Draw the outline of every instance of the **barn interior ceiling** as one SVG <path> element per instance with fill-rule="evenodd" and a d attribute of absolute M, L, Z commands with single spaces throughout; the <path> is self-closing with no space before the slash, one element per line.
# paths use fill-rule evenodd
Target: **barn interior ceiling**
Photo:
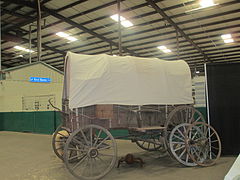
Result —
<path fill-rule="evenodd" d="M 121 37 L 122 55 L 129 55 L 143 57 L 155 57 L 160 59 L 171 60 L 183 59 L 190 65 L 192 71 L 203 71 L 205 63 L 240 62 L 240 1 L 236 0 L 202 0 L 202 1 L 190 0 L 121 0 L 120 6 L 121 24 Z M 42 48 L 41 61 L 45 62 L 63 71 L 64 61 L 64 57 L 67 51 L 85 54 L 101 54 L 103 53 L 115 55 L 119 55 L 119 39 L 118 24 L 116 18 L 118 13 L 117 0 L 41 0 L 41 24 L 42 28 L 41 35 Z M 29 58 L 33 62 L 38 60 L 37 53 L 37 0 L 1 0 L 1 43 L 2 69 L 8 68 L 24 64 L 29 63 Z"/>

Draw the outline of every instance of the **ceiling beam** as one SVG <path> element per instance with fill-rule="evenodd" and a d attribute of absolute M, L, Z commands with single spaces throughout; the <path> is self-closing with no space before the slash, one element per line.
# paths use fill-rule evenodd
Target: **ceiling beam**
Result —
<path fill-rule="evenodd" d="M 2 30 L 5 30 L 7 32 L 12 30 L 10 29 L 14 29 L 18 27 L 21 27 L 34 22 L 37 20 L 37 16 L 36 18 L 32 18 L 31 16 L 35 11 L 35 10 L 30 12 L 24 15 L 29 18 L 27 18 L 27 21 L 21 22 L 17 24 L 15 24 L 12 26 L 6 28 L 2 27 Z M 52 0 L 44 0 L 40 2 L 41 4 L 42 5 L 51 1 Z M 2 0 L 5 1 L 4 4 L 7 3 L 11 4 L 12 3 L 8 0 Z M 49 15 L 42 15 L 42 18 L 44 18 Z M 23 7 L 22 4 L 18 4 L 20 5 L 19 8 L 22 8 Z M 14 12 L 16 11 L 11 11 Z M 16 8 L 18 8 L 17 6 Z M 5 8 L 4 10 L 6 10 Z"/>
<path fill-rule="evenodd" d="M 54 16 L 54 17 L 64 21 L 65 22 L 79 29 L 100 39 L 105 42 L 114 46 L 118 47 L 118 43 L 108 39 L 101 35 L 91 30 L 80 24 L 75 22 L 70 19 L 67 18 L 62 15 L 57 13 L 56 10 L 50 9 L 44 6 L 42 6 L 41 9 L 41 11 L 48 13 L 50 15 Z M 8 0 L 12 2 L 12 3 L 24 5 L 31 8 L 36 9 L 36 7 L 35 3 L 33 3 L 23 0 L 25 1 L 12 0 Z M 130 53 L 132 55 L 136 56 L 138 55 L 134 52 L 124 47 L 121 48 L 126 52 Z"/>
<path fill-rule="evenodd" d="M 21 40 L 25 43 L 29 43 L 29 40 L 17 35 L 14 35 L 9 33 L 3 32 L 2 35 L 6 35 L 7 36 L 12 38 L 10 39 L 14 39 Z M 42 47 L 47 50 L 50 50 L 56 53 L 58 53 L 64 55 L 65 55 L 65 52 L 52 47 L 46 46 L 48 45 L 43 45 Z M 33 41 L 32 44 L 35 46 L 37 46 L 37 43 Z"/>
<path fill-rule="evenodd" d="M 179 27 L 163 10 L 152 0 L 146 0 L 155 10 L 157 12 L 169 23 L 174 27 L 177 32 L 179 32 L 179 34 L 183 37 L 194 47 L 201 53 L 206 61 L 210 61 L 209 57 L 200 49 L 202 48 L 199 48 L 197 44 L 196 45 L 190 37 L 189 39 L 189 36 L 180 28 Z"/>

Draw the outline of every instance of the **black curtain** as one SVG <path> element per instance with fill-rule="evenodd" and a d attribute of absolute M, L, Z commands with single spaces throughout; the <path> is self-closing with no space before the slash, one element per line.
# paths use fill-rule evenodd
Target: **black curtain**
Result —
<path fill-rule="evenodd" d="M 208 96 L 208 100 L 209 104 L 208 104 L 210 120 L 210 124 L 216 129 L 221 139 L 222 145 L 222 155 L 238 155 L 240 152 L 240 63 L 234 63 L 232 64 L 208 64 L 206 65 Z"/>

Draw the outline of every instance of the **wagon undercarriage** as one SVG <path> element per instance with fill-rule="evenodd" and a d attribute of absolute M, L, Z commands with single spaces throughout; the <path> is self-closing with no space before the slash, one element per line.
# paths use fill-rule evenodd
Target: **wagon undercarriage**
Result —
<path fill-rule="evenodd" d="M 59 158 L 63 160 L 70 173 L 76 177 L 82 179 L 98 179 L 106 175 L 115 165 L 117 161 L 117 147 L 115 139 L 126 138 L 130 140 L 145 151 L 158 151 L 162 153 L 168 152 L 169 155 L 180 163 L 186 166 L 208 166 L 213 165 L 220 156 L 221 150 L 221 145 L 220 140 L 216 132 L 210 125 L 206 124 L 204 119 L 200 112 L 190 105 L 184 105 L 182 106 L 155 106 L 152 112 L 149 107 L 142 107 L 138 110 L 131 107 L 127 108 L 130 112 L 126 113 L 126 105 L 124 108 L 125 118 L 131 127 L 122 127 L 127 122 L 119 120 L 122 115 L 122 110 L 112 112 L 113 115 L 118 112 L 117 117 L 111 121 L 118 121 L 118 128 L 123 128 L 128 129 L 128 135 L 116 137 L 113 137 L 109 130 L 109 123 L 104 124 L 108 127 L 103 127 L 98 124 L 89 124 L 80 128 L 67 127 L 61 126 L 57 129 L 53 136 L 53 147 L 54 151 Z M 106 117 L 101 119 L 92 118 L 91 114 L 88 106 L 88 111 L 79 111 L 83 114 L 76 114 L 76 110 L 67 116 L 68 120 L 64 124 L 74 124 L 79 123 L 80 119 L 86 123 L 87 119 L 96 122 L 107 121 Z M 117 108 L 123 108 L 122 106 L 116 106 Z M 111 114 L 109 111 L 104 114 Z M 131 121 L 127 116 L 132 117 Z M 70 119 L 71 123 L 68 122 Z"/>

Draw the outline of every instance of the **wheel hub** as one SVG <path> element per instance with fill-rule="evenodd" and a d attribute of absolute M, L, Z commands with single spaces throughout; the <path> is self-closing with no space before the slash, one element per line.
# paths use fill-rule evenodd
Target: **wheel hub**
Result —
<path fill-rule="evenodd" d="M 95 148 L 90 148 L 88 152 L 88 157 L 93 158 L 97 157 L 98 155 L 98 150 Z"/>

